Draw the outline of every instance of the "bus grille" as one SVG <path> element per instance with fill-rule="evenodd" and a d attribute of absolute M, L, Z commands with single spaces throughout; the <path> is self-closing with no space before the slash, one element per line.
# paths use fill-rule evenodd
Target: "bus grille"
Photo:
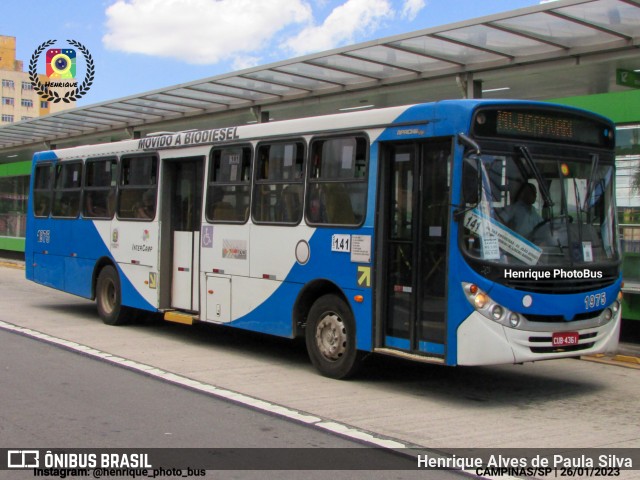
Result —
<path fill-rule="evenodd" d="M 524 314 L 525 318 L 529 321 L 534 322 L 557 323 L 564 323 L 568 321 L 561 315 L 548 315 L 528 314 Z M 576 314 L 570 321 L 574 321 L 587 320 L 599 317 L 604 309 L 599 310 Z"/>

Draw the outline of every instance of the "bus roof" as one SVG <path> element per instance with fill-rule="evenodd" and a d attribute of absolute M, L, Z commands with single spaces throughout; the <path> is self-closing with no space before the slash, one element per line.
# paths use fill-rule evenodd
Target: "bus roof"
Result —
<path fill-rule="evenodd" d="M 349 112 L 313 117 L 307 117 L 241 126 L 219 127 L 202 130 L 192 130 L 174 133 L 165 132 L 139 139 L 73 147 L 63 149 L 37 152 L 34 156 L 34 161 L 48 161 L 62 158 L 67 159 L 137 153 L 174 148 L 185 148 L 209 145 L 218 145 L 270 138 L 296 135 L 300 136 L 360 129 L 371 129 L 405 125 L 425 124 L 439 120 L 445 115 L 449 115 L 453 123 L 457 123 L 451 134 L 460 132 L 460 122 L 466 122 L 472 113 L 478 106 L 505 105 L 531 106 L 546 108 L 560 108 L 592 115 L 604 121 L 609 121 L 603 117 L 576 108 L 539 101 L 484 99 L 457 99 L 418 104 Z"/>

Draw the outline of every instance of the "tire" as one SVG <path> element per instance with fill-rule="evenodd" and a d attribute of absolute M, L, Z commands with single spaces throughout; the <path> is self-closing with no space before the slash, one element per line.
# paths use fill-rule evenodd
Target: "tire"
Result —
<path fill-rule="evenodd" d="M 309 312 L 305 333 L 306 345 L 309 357 L 315 368 L 324 376 L 336 379 L 344 379 L 354 374 L 360 366 L 361 359 L 356 347 L 356 333 L 354 317 L 347 303 L 337 295 L 329 294 L 321 297 L 313 304 Z"/>
<path fill-rule="evenodd" d="M 128 319 L 127 311 L 128 309 L 122 306 L 122 301 L 121 286 L 119 276 L 114 266 L 108 265 L 101 270 L 97 280 L 96 291 L 96 301 L 98 313 L 105 324 L 112 325 L 122 325 L 127 323 Z"/>

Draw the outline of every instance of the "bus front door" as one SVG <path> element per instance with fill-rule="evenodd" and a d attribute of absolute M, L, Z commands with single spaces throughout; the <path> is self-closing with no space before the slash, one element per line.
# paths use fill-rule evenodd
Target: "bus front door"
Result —
<path fill-rule="evenodd" d="M 382 272 L 384 294 L 381 309 L 384 320 L 377 330 L 382 339 L 377 342 L 383 347 L 431 357 L 438 361 L 445 356 L 446 316 L 448 222 L 450 198 L 450 169 L 452 141 L 448 138 L 435 141 L 405 143 L 387 143 L 383 151 L 383 176 L 382 203 L 385 207 L 382 244 L 384 250 Z"/>
<path fill-rule="evenodd" d="M 166 159 L 164 165 L 162 196 L 163 211 L 161 232 L 163 253 L 162 265 L 171 264 L 171 282 L 161 282 L 161 288 L 165 289 L 161 297 L 169 300 L 163 307 L 197 312 L 199 308 L 199 252 L 204 170 L 204 157 L 187 157 L 189 158 Z"/>

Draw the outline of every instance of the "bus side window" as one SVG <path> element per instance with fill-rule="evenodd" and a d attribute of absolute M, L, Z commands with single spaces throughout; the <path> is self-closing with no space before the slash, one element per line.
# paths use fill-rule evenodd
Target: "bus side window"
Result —
<path fill-rule="evenodd" d="M 117 208 L 117 214 L 119 218 L 127 219 L 150 220 L 155 219 L 156 209 L 157 183 L 158 160 L 155 155 L 145 155 L 143 156 L 123 157 L 121 161 Z"/>
<path fill-rule="evenodd" d="M 311 158 L 312 164 L 309 170 L 309 183 L 305 213 L 307 222 L 311 224 L 324 224 L 357 226 L 363 222 L 366 211 L 367 179 L 368 160 L 367 155 L 367 141 L 364 137 L 353 136 L 319 140 L 313 142 L 311 148 Z"/>
<path fill-rule="evenodd" d="M 286 142 L 288 143 L 264 144 L 259 146 L 256 163 L 256 177 L 252 211 L 253 219 L 256 223 L 265 223 L 294 225 L 299 223 L 302 217 L 302 208 L 304 184 L 304 144 L 300 142 Z"/>
<path fill-rule="evenodd" d="M 244 223 L 248 220 L 251 191 L 251 148 L 247 146 L 232 146 L 213 150 L 211 156 L 206 205 L 205 209 L 207 221 L 211 222 L 234 223 Z"/>
<path fill-rule="evenodd" d="M 115 203 L 117 167 L 117 158 L 108 158 L 106 159 L 97 159 L 87 160 L 85 167 L 83 218 L 100 218 L 111 219 L 115 212 Z"/>
<path fill-rule="evenodd" d="M 78 216 L 80 208 L 81 185 L 82 175 L 82 161 L 57 164 L 53 199 L 52 216 L 66 218 L 74 218 Z"/>
<path fill-rule="evenodd" d="M 35 170 L 35 176 L 33 186 L 33 201 L 32 205 L 34 216 L 39 217 L 48 217 L 51 210 L 51 205 L 53 170 L 53 164 L 43 164 L 37 166 Z"/>

